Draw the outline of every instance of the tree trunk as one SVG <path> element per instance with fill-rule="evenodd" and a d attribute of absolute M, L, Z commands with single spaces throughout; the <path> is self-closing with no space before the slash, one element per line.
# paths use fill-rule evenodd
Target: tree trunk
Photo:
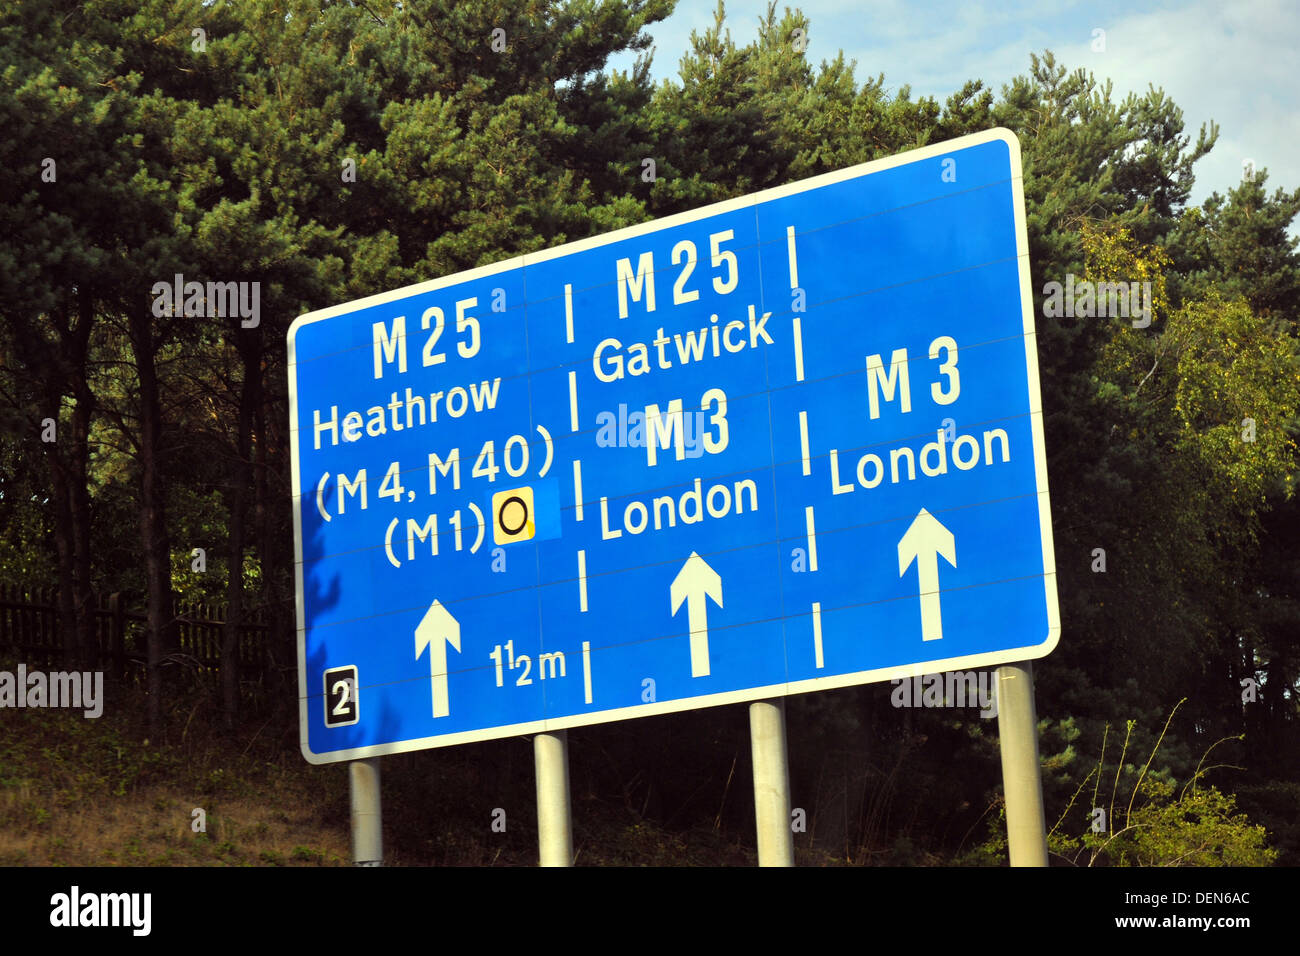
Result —
<path fill-rule="evenodd" d="M 87 480 L 90 426 L 95 404 L 87 376 L 87 354 L 94 313 L 93 297 L 85 287 L 79 289 L 79 321 L 65 340 L 70 366 L 70 375 L 74 400 L 67 472 L 73 552 L 73 596 L 75 604 L 77 637 L 83 669 L 93 669 L 99 665 L 99 650 L 95 637 L 95 603 L 93 589 L 91 551 L 91 506 Z"/>
<path fill-rule="evenodd" d="M 151 731 L 156 733 L 162 729 L 162 659 L 171 649 L 174 628 L 169 544 L 165 504 L 165 481 L 163 476 L 162 417 L 151 317 L 143 302 L 132 313 L 129 319 L 130 335 L 139 383 L 140 461 L 140 528 L 145 566 L 147 610 L 146 629 L 147 653 L 148 723 Z"/>
<path fill-rule="evenodd" d="M 232 729 L 236 726 L 239 704 L 239 629 L 244 620 L 243 559 L 246 538 L 245 517 L 248 492 L 252 482 L 251 439 L 254 411 L 260 404 L 262 395 L 261 344 L 260 328 L 239 329 L 236 333 L 240 355 L 243 361 L 243 378 L 239 401 L 235 458 L 227 500 L 229 514 L 227 612 L 221 647 L 221 668 L 224 718 L 227 728 Z"/>
<path fill-rule="evenodd" d="M 72 514 L 67 476 L 60 451 L 59 441 L 69 441 L 66 436 L 60 435 L 57 424 L 57 418 L 61 396 L 55 386 L 47 396 L 47 403 L 51 401 L 49 417 L 56 418 L 55 442 L 44 445 L 50 471 L 51 497 L 54 508 L 54 537 L 59 573 L 56 606 L 65 666 L 78 667 L 82 657 L 75 615 L 74 581 L 75 577 Z"/>
<path fill-rule="evenodd" d="M 246 481 L 244 474 L 244 414 L 241 406 L 240 420 L 240 448 L 227 497 L 228 523 L 228 572 L 226 617 L 221 640 L 220 661 L 224 723 L 227 729 L 234 729 L 237 722 L 239 703 L 239 664 L 238 641 L 239 629 L 243 622 L 243 556 L 245 532 L 244 523 Z"/>
<path fill-rule="evenodd" d="M 79 522 L 89 509 L 86 482 L 86 455 L 90 402 L 85 375 L 85 361 L 90 325 L 86 315 L 79 324 L 69 325 L 65 310 L 47 316 L 46 323 L 29 326 L 19 335 L 17 351 L 22 355 L 22 363 L 36 375 L 44 406 L 36 429 L 49 467 L 51 499 L 54 510 L 54 541 L 58 567 L 57 615 L 63 663 L 71 668 L 85 666 L 92 632 L 83 617 L 89 620 L 87 598 L 90 585 L 88 542 L 81 546 Z M 71 391 L 76 401 L 70 428 L 59 421 L 64 397 Z M 44 418 L 55 420 L 54 442 L 44 442 Z M 45 324 L 55 329 L 55 339 L 46 338 Z"/>
<path fill-rule="evenodd" d="M 286 655 L 283 645 L 285 632 L 281 580 L 281 576 L 277 569 L 289 568 L 292 575 L 293 563 L 292 552 L 277 547 L 272 521 L 273 507 L 270 498 L 271 459 L 275 451 L 272 446 L 276 438 L 269 429 L 263 402 L 259 402 L 254 414 L 254 432 L 256 447 L 254 479 L 255 509 L 259 561 L 262 572 L 262 600 L 267 626 L 264 639 L 267 664 L 272 670 L 274 687 L 282 691 L 280 665 L 286 660 L 297 660 L 292 654 Z"/>

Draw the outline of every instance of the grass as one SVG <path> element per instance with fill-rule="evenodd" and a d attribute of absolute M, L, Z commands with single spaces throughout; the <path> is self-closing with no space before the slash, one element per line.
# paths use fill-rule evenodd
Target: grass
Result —
<path fill-rule="evenodd" d="M 311 766 L 298 754 L 296 713 L 287 707 L 272 716 L 258 715 L 233 734 L 222 729 L 210 697 L 176 692 L 179 703 L 166 721 L 167 731 L 150 740 L 138 714 L 139 698 L 109 702 L 98 720 L 59 710 L 7 710 L 0 713 L 0 865 L 75 866 L 350 866 L 348 774 L 345 765 Z M 382 760 L 385 864 L 392 866 L 533 866 L 538 859 L 531 741 L 515 739 L 386 757 Z M 756 862 L 751 833 L 706 826 L 669 830 L 615 799 L 574 788 L 575 853 L 577 865 L 628 866 L 750 866 Z M 801 847 L 796 854 L 800 865 L 842 865 L 848 861 Z M 491 826 L 504 810 L 505 832 Z"/>
<path fill-rule="evenodd" d="M 322 802 L 346 800 L 346 792 L 322 792 L 320 775 L 300 760 L 296 767 L 282 755 L 274 760 L 244 739 L 232 739 L 211 729 L 197 733 L 192 721 L 180 740 L 147 741 L 135 722 L 116 709 L 95 720 L 59 710 L 7 710 L 0 728 L 0 865 L 176 866 L 276 865 L 281 866 L 336 866 L 350 863 L 348 827 L 323 820 Z"/>

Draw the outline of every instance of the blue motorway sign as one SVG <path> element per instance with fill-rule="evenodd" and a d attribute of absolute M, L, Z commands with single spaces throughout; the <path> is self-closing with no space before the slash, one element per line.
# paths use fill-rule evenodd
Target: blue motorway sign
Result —
<path fill-rule="evenodd" d="M 1055 647 L 1059 628 L 1019 149 L 1012 133 L 994 130 L 302 316 L 288 332 L 297 572 L 301 745 L 309 762 L 328 762 L 1039 657 Z"/>

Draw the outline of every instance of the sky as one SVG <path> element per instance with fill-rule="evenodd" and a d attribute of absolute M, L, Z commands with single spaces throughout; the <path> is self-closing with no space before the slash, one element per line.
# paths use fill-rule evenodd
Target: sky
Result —
<path fill-rule="evenodd" d="M 1300 0 L 1121 2 L 1110 0 L 1008 0 L 982 3 L 947 0 L 805 0 L 777 5 L 778 20 L 785 7 L 801 9 L 810 20 L 807 55 L 815 65 L 833 59 L 838 49 L 855 62 L 858 81 L 884 73 L 887 88 L 910 84 L 914 96 L 929 95 L 943 102 L 969 79 L 980 79 L 998 95 L 1006 82 L 1030 71 L 1030 53 L 1050 49 L 1069 71 L 1083 66 L 1103 82 L 1113 80 L 1112 98 L 1120 102 L 1129 91 L 1142 95 L 1150 84 L 1162 89 L 1184 112 L 1184 132 L 1194 143 L 1201 125 L 1216 120 L 1220 130 L 1215 148 L 1194 166 L 1196 182 L 1190 201 L 1198 205 L 1214 191 L 1224 194 L 1241 180 L 1244 159 L 1268 171 L 1267 191 L 1300 188 Z M 689 49 L 691 30 L 703 31 L 713 23 L 715 0 L 680 0 L 673 15 L 648 30 L 655 43 L 651 74 L 655 81 L 678 80 L 679 58 Z M 758 21 L 768 0 L 731 0 L 726 6 L 726 25 L 738 46 L 756 38 Z M 635 56 L 625 55 L 610 60 L 611 69 L 629 69 Z M 1094 52 L 1095 30 L 1104 30 L 1104 51 Z M 1300 221 L 1290 232 L 1300 234 Z"/>

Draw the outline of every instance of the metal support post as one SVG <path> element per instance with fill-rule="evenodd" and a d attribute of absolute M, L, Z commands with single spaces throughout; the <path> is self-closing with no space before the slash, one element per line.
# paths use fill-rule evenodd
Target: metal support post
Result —
<path fill-rule="evenodd" d="M 1044 810 L 1038 749 L 1032 661 L 1000 666 L 998 670 L 998 721 L 1005 796 L 1010 866 L 1048 866 Z"/>
<path fill-rule="evenodd" d="M 749 709 L 753 766 L 759 866 L 794 866 L 786 737 L 784 699 L 752 702 Z"/>
<path fill-rule="evenodd" d="M 378 758 L 351 761 L 349 765 L 350 781 L 353 864 L 357 866 L 382 866 L 382 825 L 380 787 L 380 771 Z"/>
<path fill-rule="evenodd" d="M 539 861 L 541 866 L 571 866 L 573 861 L 572 820 L 570 798 L 567 743 L 567 731 L 562 730 L 552 733 L 538 733 L 534 737 L 539 846 Z"/>

